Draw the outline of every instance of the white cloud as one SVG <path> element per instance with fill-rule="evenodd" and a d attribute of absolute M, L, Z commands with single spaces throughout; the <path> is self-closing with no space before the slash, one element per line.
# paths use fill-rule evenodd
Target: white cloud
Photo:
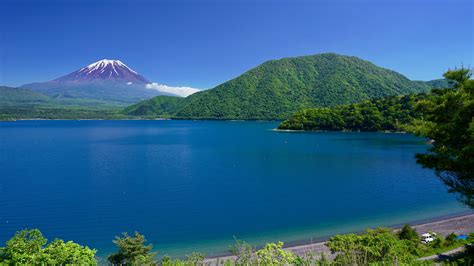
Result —
<path fill-rule="evenodd" d="M 169 93 L 184 97 L 188 96 L 196 92 L 200 91 L 199 89 L 188 87 L 174 87 L 156 83 L 149 83 L 151 84 L 146 84 L 146 88 L 148 89 L 152 89 L 157 90 L 161 92 Z"/>

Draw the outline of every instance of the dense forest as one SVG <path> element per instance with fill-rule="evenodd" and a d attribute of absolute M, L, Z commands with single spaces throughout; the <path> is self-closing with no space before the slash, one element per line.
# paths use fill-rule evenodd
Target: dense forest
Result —
<path fill-rule="evenodd" d="M 13 108 L 5 107 L 0 107 L 0 121 L 6 121 L 22 119 L 64 119 L 68 120 L 85 119 L 125 119 L 128 118 L 118 113 L 120 109 L 111 107 L 109 108 L 101 108 L 70 106 L 72 107 L 64 106 L 55 106 L 51 107 L 43 106 L 32 106 L 28 107 L 17 107 Z"/>
<path fill-rule="evenodd" d="M 170 117 L 184 119 L 225 119 L 264 120 L 283 119 L 288 117 L 293 113 L 304 108 L 333 106 L 343 104 L 348 104 L 381 97 L 429 91 L 431 87 L 428 83 L 412 81 L 400 74 L 377 66 L 367 61 L 354 57 L 327 53 L 314 55 L 268 61 L 248 71 L 236 78 L 222 84 L 212 89 L 190 95 L 178 104 L 171 98 L 156 98 L 142 102 L 129 109 L 124 110 L 124 114 L 141 116 Z M 165 101 L 173 101 L 167 104 L 169 108 L 162 108 Z"/>
<path fill-rule="evenodd" d="M 157 114 L 161 114 L 160 117 L 169 117 L 185 103 L 185 98 L 170 96 L 158 96 L 153 98 L 130 106 L 120 111 L 120 113 L 124 115 L 136 116 L 145 117 L 143 118 L 149 117 L 153 118 L 157 116 Z"/>
<path fill-rule="evenodd" d="M 405 125 L 411 122 L 414 118 L 421 115 L 415 111 L 415 103 L 421 99 L 426 98 L 425 94 L 412 95 L 402 96 L 393 96 L 385 98 L 364 101 L 360 103 L 345 105 L 341 105 L 333 107 L 304 109 L 294 114 L 288 119 L 282 122 L 277 129 L 292 130 L 339 130 L 362 131 L 401 131 Z"/>

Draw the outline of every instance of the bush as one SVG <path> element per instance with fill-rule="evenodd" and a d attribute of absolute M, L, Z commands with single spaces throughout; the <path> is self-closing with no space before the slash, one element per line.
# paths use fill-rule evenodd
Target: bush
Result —
<path fill-rule="evenodd" d="M 275 243 L 268 243 L 261 249 L 256 252 L 258 263 L 260 265 L 282 265 L 291 264 L 294 262 L 295 258 L 292 252 L 290 251 L 283 250 L 283 242 L 279 242 Z"/>
<path fill-rule="evenodd" d="M 400 232 L 398 234 L 399 239 L 403 240 L 418 241 L 420 240 L 420 238 L 418 234 L 414 228 L 407 224 L 408 225 L 404 225 Z"/>
<path fill-rule="evenodd" d="M 388 229 L 380 228 L 382 229 L 371 230 L 367 230 L 367 233 L 362 235 L 351 234 L 343 235 L 337 235 L 331 238 L 326 245 L 329 247 L 332 253 L 337 253 L 336 259 L 336 263 L 344 265 L 351 265 L 356 264 L 365 265 L 373 263 L 408 263 L 413 262 L 414 258 L 419 252 L 414 243 L 415 242 L 400 239 Z"/>
<path fill-rule="evenodd" d="M 147 265 L 156 264 L 155 257 L 157 253 L 151 252 L 153 245 L 145 245 L 146 240 L 145 237 L 137 232 L 135 232 L 134 237 L 129 236 L 127 233 L 123 233 L 123 237 L 116 236 L 115 240 L 113 242 L 118 246 L 119 250 L 115 253 L 110 255 L 107 259 L 109 262 L 115 265 Z"/>
<path fill-rule="evenodd" d="M 14 237 L 7 241 L 6 247 L 0 249 L 0 264 L 23 265 L 40 265 L 38 264 L 55 265 L 79 264 L 82 265 L 96 265 L 97 261 L 94 258 L 96 251 L 87 247 L 81 246 L 71 241 L 65 242 L 63 240 L 57 239 L 47 245 L 47 240 L 38 229 L 26 229 L 16 233 Z"/>
<path fill-rule="evenodd" d="M 445 244 L 446 246 L 450 246 L 454 244 L 457 240 L 457 235 L 453 233 L 452 233 L 448 235 L 447 235 L 445 240 Z"/>

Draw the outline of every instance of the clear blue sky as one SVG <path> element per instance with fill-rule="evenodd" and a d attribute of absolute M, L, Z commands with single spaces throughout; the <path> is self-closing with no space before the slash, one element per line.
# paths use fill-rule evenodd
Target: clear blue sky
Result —
<path fill-rule="evenodd" d="M 68 73 L 100 59 L 119 59 L 152 81 L 177 86 L 191 86 L 199 88 L 209 88 L 234 77 L 269 59 L 329 52 L 358 56 L 401 73 L 412 79 L 428 80 L 437 78 L 449 67 L 474 64 L 473 46 L 474 22 L 473 16 L 474 0 L 346 0 L 304 1 L 292 0 L 282 1 L 220 0 L 116 1 L 0 0 L 0 85 L 14 86 L 35 81 L 46 81 Z"/>

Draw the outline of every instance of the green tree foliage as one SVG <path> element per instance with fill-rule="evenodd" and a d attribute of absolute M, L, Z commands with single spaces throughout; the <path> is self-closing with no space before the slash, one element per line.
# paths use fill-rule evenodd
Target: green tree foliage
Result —
<path fill-rule="evenodd" d="M 431 88 L 428 84 L 421 82 L 414 82 L 393 71 L 382 68 L 362 59 L 330 53 L 268 61 L 236 78 L 226 82 L 212 89 L 192 94 L 178 104 L 170 103 L 165 104 L 164 101 L 176 101 L 171 98 L 157 98 L 140 103 L 129 109 L 123 110 L 125 114 L 142 116 L 147 115 L 170 117 L 185 119 L 285 119 L 295 112 L 304 108 L 321 107 L 326 107 L 344 104 L 348 104 L 381 97 L 427 91 Z"/>
<path fill-rule="evenodd" d="M 337 253 L 336 262 L 345 265 L 365 265 L 373 263 L 385 263 L 389 265 L 399 263 L 409 263 L 413 261 L 415 256 L 412 252 L 412 244 L 406 240 L 400 240 L 392 233 L 387 229 L 378 229 L 374 230 L 368 230 L 366 234 L 361 235 L 351 234 L 334 236 L 328 241 L 327 245 L 333 253 Z"/>
<path fill-rule="evenodd" d="M 83 247 L 78 244 L 71 241 L 65 242 L 62 240 L 57 239 L 52 242 L 44 249 L 45 259 L 46 264 L 51 265 L 63 265 L 80 264 L 95 265 L 96 261 L 94 258 L 96 251 L 90 249 L 86 247 Z"/>
<path fill-rule="evenodd" d="M 38 229 L 27 230 L 27 229 L 16 233 L 14 237 L 7 241 L 6 246 L 0 249 L 0 264 L 25 265 L 37 265 L 41 264 L 50 265 L 70 265 L 74 264 L 83 265 L 96 265 L 97 263 L 94 257 L 97 250 L 92 250 L 87 247 L 81 246 L 71 241 L 66 242 L 58 239 L 48 244 L 47 245 L 47 240 Z"/>
<path fill-rule="evenodd" d="M 456 242 L 457 238 L 457 235 L 454 233 L 450 233 L 452 234 L 447 235 L 445 240 L 445 244 L 448 246 L 454 244 L 452 243 Z"/>
<path fill-rule="evenodd" d="M 236 239 L 235 238 L 235 243 L 233 246 L 229 247 L 229 252 L 236 257 L 235 263 L 239 265 L 250 265 L 253 260 L 254 262 L 255 256 L 255 249 L 249 244 L 244 241 Z"/>
<path fill-rule="evenodd" d="M 205 258 L 206 258 L 205 254 L 197 252 L 194 252 L 187 256 L 185 260 L 179 259 L 174 259 L 174 261 L 171 257 L 167 256 L 163 256 L 161 260 L 161 265 L 164 266 L 199 266 L 206 265 L 204 262 Z M 221 264 L 216 264 L 219 265 Z"/>
<path fill-rule="evenodd" d="M 398 234 L 399 239 L 403 240 L 418 241 L 420 240 L 420 238 L 418 234 L 414 228 L 407 224 L 408 225 L 404 225 Z"/>
<path fill-rule="evenodd" d="M 438 79 L 425 82 L 428 85 L 434 89 L 439 88 L 447 88 L 452 87 L 452 85 L 447 79 L 443 78 L 444 79 Z"/>
<path fill-rule="evenodd" d="M 472 73 L 469 69 L 463 69 L 447 71 L 444 75 L 445 78 L 453 83 L 452 88 L 440 89 L 434 89 L 431 95 L 417 104 L 417 111 L 422 114 L 422 118 L 416 120 L 414 130 L 418 134 L 433 140 L 433 145 L 429 148 L 427 153 L 417 155 L 417 161 L 425 167 L 434 169 L 440 178 L 450 187 L 451 191 L 459 193 L 463 202 L 474 208 L 474 87 L 474 81 L 471 77 Z"/>
<path fill-rule="evenodd" d="M 160 117 L 169 117 L 173 112 L 181 107 L 185 102 L 185 98 L 169 96 L 158 96 L 153 98 L 130 106 L 122 110 L 120 113 L 127 115 L 145 117 L 156 117 L 159 113 Z"/>
<path fill-rule="evenodd" d="M 278 242 L 276 243 L 268 243 L 261 249 L 256 252 L 257 260 L 259 265 L 286 265 L 294 263 L 295 258 L 294 254 L 290 251 L 284 250 L 283 247 L 284 242 Z"/>
<path fill-rule="evenodd" d="M 288 119 L 282 122 L 278 127 L 279 129 L 292 130 L 339 130 L 362 131 L 399 131 L 404 129 L 404 126 L 418 116 L 414 109 L 415 103 L 426 96 L 424 93 L 417 95 L 395 96 L 379 99 L 370 100 L 359 103 L 347 105 L 343 105 L 327 108 L 316 108 L 304 109 L 294 114 Z"/>
<path fill-rule="evenodd" d="M 205 254 L 197 252 L 194 252 L 192 253 L 186 257 L 186 262 L 191 263 L 189 264 L 199 266 L 204 264 L 204 260 L 206 256 Z"/>
<path fill-rule="evenodd" d="M 118 251 L 107 258 L 109 262 L 115 265 L 150 265 L 158 263 L 155 260 L 156 253 L 152 252 L 152 245 L 145 245 L 146 241 L 145 237 L 139 233 L 135 232 L 134 236 L 129 236 L 128 233 L 123 233 L 122 237 L 116 236 L 115 240 L 112 242 L 117 245 Z"/>

